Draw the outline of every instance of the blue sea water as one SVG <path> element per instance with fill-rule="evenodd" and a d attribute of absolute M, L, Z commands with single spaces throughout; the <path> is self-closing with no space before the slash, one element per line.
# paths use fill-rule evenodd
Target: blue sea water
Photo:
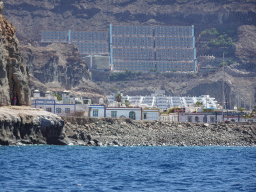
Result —
<path fill-rule="evenodd" d="M 46 146 L 16 146 L 0 147 L 0 191 L 26 191 L 30 192 L 35 191 L 70 191 L 74 192 L 83 191 L 150 191 L 154 192 L 159 191 L 256 191 L 256 148 L 252 147 L 94 147 L 72 146 Z"/>

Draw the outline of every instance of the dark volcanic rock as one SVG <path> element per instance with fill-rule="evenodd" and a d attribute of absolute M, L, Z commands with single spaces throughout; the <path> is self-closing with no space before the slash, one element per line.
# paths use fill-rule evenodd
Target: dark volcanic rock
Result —
<path fill-rule="evenodd" d="M 0 145 L 13 145 L 21 143 L 22 144 L 43 144 L 66 145 L 71 142 L 64 136 L 64 121 L 58 116 L 48 112 L 38 109 L 32 109 L 28 107 L 21 107 L 15 106 L 17 107 L 0 107 Z"/>

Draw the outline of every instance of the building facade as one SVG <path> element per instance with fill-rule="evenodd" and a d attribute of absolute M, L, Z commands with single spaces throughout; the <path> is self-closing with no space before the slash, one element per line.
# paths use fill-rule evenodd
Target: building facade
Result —
<path fill-rule="evenodd" d="M 58 104 L 55 100 L 43 99 L 38 99 L 34 100 L 34 105 L 31 107 L 40 108 L 46 111 L 51 112 L 55 114 L 57 114 L 61 116 L 67 116 L 76 113 L 76 105 L 74 104 Z"/>
<path fill-rule="evenodd" d="M 111 65 L 113 70 L 121 71 L 126 69 L 136 71 L 160 71 L 164 72 L 169 71 L 196 71 L 197 67 L 195 43 L 194 30 L 194 26 L 157 26 L 153 27 L 149 26 L 114 26 L 110 25 L 110 57 Z"/>
<path fill-rule="evenodd" d="M 186 108 L 190 107 L 192 109 L 197 101 L 202 102 L 202 106 L 203 108 L 207 108 L 218 109 L 219 107 L 216 100 L 208 95 L 204 95 L 197 97 L 179 97 L 165 96 L 162 92 L 161 94 L 157 93 L 153 93 L 155 94 L 151 94 L 151 96 L 123 96 L 122 101 L 123 102 L 126 100 L 128 100 L 131 106 L 140 106 L 138 107 L 145 106 L 151 108 L 155 107 L 161 110 L 166 110 L 170 108 Z M 115 100 L 115 96 L 113 95 L 109 95 L 107 96 L 110 106 Z"/>
<path fill-rule="evenodd" d="M 105 105 L 91 105 L 87 106 L 89 107 L 89 117 L 94 117 L 99 118 L 106 117 L 105 109 Z"/>
<path fill-rule="evenodd" d="M 89 67 L 96 69 L 111 69 L 115 71 L 122 71 L 126 69 L 136 71 L 158 71 L 162 72 L 171 71 L 181 71 L 185 72 L 197 70 L 197 63 L 194 30 L 194 26 L 116 26 L 110 25 L 109 32 L 105 31 L 86 32 L 84 31 L 41 31 L 41 45 L 47 45 L 54 42 L 67 43 L 72 43 L 78 47 L 83 59 L 90 63 Z"/>
<path fill-rule="evenodd" d="M 142 120 L 151 120 L 149 121 L 155 120 L 159 120 L 160 115 L 160 111 L 157 109 L 143 109 L 142 112 Z"/>
<path fill-rule="evenodd" d="M 129 108 L 123 107 L 124 108 L 110 107 L 106 107 L 106 117 L 110 117 L 114 118 L 121 117 L 129 118 L 135 120 L 142 120 L 141 113 L 142 115 L 142 108 L 131 108 L 127 107 Z"/>

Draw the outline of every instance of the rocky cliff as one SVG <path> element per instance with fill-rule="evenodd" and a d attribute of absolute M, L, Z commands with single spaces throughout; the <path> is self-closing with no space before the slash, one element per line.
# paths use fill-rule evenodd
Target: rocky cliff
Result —
<path fill-rule="evenodd" d="M 25 45 L 21 46 L 21 50 L 24 60 L 28 67 L 30 75 L 31 87 L 32 90 L 39 89 L 43 92 L 50 90 L 55 92 L 60 91 L 67 89 L 71 91 L 73 95 L 82 96 L 87 97 L 94 100 L 98 102 L 98 99 L 104 97 L 104 91 L 95 83 L 91 81 L 91 74 L 88 69 L 87 65 L 81 58 L 79 51 L 77 47 L 71 44 L 63 44 L 58 43 L 54 44 L 51 44 L 45 47 L 37 47 L 30 45 Z"/>
<path fill-rule="evenodd" d="M 194 23 L 197 35 L 205 28 L 212 26 L 221 26 L 233 25 L 237 26 L 244 25 L 255 25 L 256 8 L 254 0 L 202 0 L 195 0 L 191 1 L 187 0 L 106 0 L 86 0 L 74 1 L 56 0 L 52 1 L 48 0 L 44 1 L 30 0 L 4 0 L 6 8 L 6 15 L 9 20 L 17 26 L 21 39 L 30 41 L 40 40 L 40 30 L 58 30 L 62 31 L 67 29 L 82 31 L 95 31 L 106 30 L 110 23 L 117 25 L 192 25 Z"/>
<path fill-rule="evenodd" d="M 82 79 L 90 79 L 90 74 L 87 67 L 86 63 L 82 61 L 78 48 L 71 44 L 52 44 L 46 47 L 36 47 L 29 45 L 21 47 L 21 51 L 23 55 L 25 63 L 27 64 L 30 74 L 34 76 L 38 81 L 46 85 L 52 83 L 58 84 L 61 87 L 68 89 L 75 87 L 79 84 Z"/>
<path fill-rule="evenodd" d="M 243 25 L 238 28 L 238 32 L 239 40 L 235 45 L 236 45 L 236 55 L 239 59 L 242 64 L 251 71 L 256 69 L 256 43 L 255 45 L 256 39 L 256 26 L 252 25 Z"/>
<path fill-rule="evenodd" d="M 2 12 L 4 7 L 2 1 L 0 1 L 0 51 L 1 49 L 0 56 L 0 106 L 10 105 L 14 103 L 14 98 L 16 97 L 18 105 L 30 105 L 30 92 L 28 71 L 26 66 L 23 61 L 21 51 L 20 53 L 19 43 L 17 38 L 15 34 L 16 30 L 14 26 L 2 15 Z"/>
<path fill-rule="evenodd" d="M 0 107 L 0 145 L 33 144 L 49 144 L 64 145 L 68 144 L 63 133 L 64 121 L 58 116 L 48 112 L 38 109 L 32 109 L 29 107 L 23 107 L 15 106 L 9 107 Z"/>

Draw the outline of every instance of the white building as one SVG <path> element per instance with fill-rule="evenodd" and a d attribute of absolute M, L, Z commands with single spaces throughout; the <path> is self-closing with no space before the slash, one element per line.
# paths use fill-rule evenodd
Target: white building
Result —
<path fill-rule="evenodd" d="M 105 105 L 91 105 L 87 106 L 89 107 L 89 117 L 94 117 L 98 118 L 99 116 L 99 118 L 106 117 L 105 113 L 106 109 L 105 111 Z"/>
<path fill-rule="evenodd" d="M 51 112 L 55 114 L 57 114 L 61 116 L 67 116 L 76 112 L 76 105 L 74 104 L 58 104 L 55 100 L 43 99 L 35 99 L 34 102 L 34 107 L 36 108 L 40 108 L 46 111 Z"/>
<path fill-rule="evenodd" d="M 142 108 L 137 108 L 121 107 L 120 108 L 114 107 L 106 107 L 106 117 L 110 117 L 114 118 L 117 117 L 121 117 L 130 118 L 134 120 L 140 120 L 142 119 L 141 114 L 142 116 Z"/>
<path fill-rule="evenodd" d="M 59 101 L 56 96 L 55 96 L 49 91 L 48 90 L 45 94 L 45 98 L 40 96 L 40 92 L 39 90 L 35 90 L 32 98 L 31 99 L 31 107 L 38 108 L 40 108 L 49 112 L 60 115 L 61 116 L 65 116 L 74 115 L 79 112 L 79 113 L 83 115 L 87 115 L 88 107 L 87 105 L 83 104 L 78 104 L 78 105 L 75 103 L 84 103 L 82 98 L 76 98 L 76 99 L 71 96 L 69 91 L 63 91 L 62 96 L 62 101 Z"/>
<path fill-rule="evenodd" d="M 164 91 L 160 92 L 161 91 L 156 91 L 155 93 L 150 96 L 123 96 L 122 103 L 126 100 L 128 100 L 129 101 L 131 106 L 138 107 L 136 106 L 141 107 L 141 106 L 146 105 L 150 108 L 156 107 L 161 110 L 166 110 L 170 108 L 178 107 L 183 108 L 192 107 L 198 101 L 202 102 L 203 103 L 202 107 L 205 108 L 211 108 L 218 109 L 219 107 L 216 100 L 208 95 L 204 95 L 197 97 L 176 97 L 166 96 L 164 95 Z M 108 96 L 107 96 L 109 103 L 110 107 L 115 100 L 115 96 L 114 95 L 110 95 Z"/>
<path fill-rule="evenodd" d="M 143 109 L 142 112 L 142 120 L 159 120 L 160 113 L 159 109 Z"/>

